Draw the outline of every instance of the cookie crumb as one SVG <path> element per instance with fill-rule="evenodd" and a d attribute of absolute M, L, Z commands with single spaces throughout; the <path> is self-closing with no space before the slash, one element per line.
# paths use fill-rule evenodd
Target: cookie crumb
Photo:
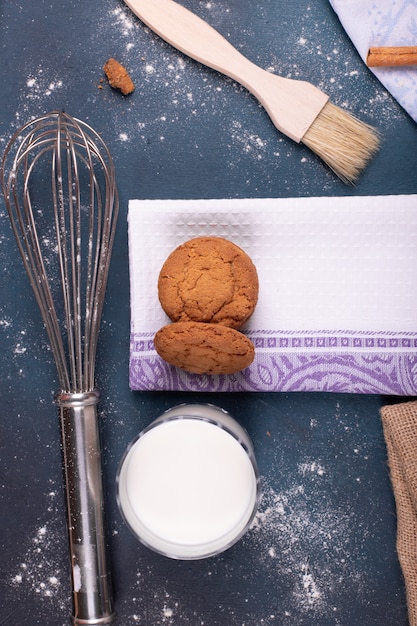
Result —
<path fill-rule="evenodd" d="M 135 86 L 126 68 L 113 58 L 109 58 L 106 62 L 103 67 L 105 73 L 111 86 L 115 89 L 120 90 L 123 95 L 129 95 L 135 90 Z"/>

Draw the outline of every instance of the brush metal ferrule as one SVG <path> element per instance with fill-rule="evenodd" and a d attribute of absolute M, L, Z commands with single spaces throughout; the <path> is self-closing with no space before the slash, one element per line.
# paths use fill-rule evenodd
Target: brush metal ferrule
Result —
<path fill-rule="evenodd" d="M 69 393 L 63 392 L 57 395 L 56 401 L 60 409 L 62 441 L 66 485 L 69 541 L 70 547 L 73 602 L 73 624 L 77 626 L 99 624 L 110 624 L 114 618 L 112 603 L 111 581 L 107 559 L 107 549 L 106 540 L 100 442 L 97 414 L 97 405 L 101 394 L 96 390 L 79 393 Z"/>

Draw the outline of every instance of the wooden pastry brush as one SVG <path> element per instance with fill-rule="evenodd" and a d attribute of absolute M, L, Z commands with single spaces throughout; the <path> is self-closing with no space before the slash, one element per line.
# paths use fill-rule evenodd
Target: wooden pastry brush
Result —
<path fill-rule="evenodd" d="M 177 49 L 197 61 L 230 77 L 248 89 L 265 108 L 276 128 L 298 143 L 302 142 L 318 155 L 344 182 L 354 182 L 378 148 L 379 140 L 376 130 L 329 102 L 329 97 L 316 87 L 307 82 L 284 78 L 263 70 L 240 53 L 221 35 L 203 20 L 187 9 L 172 0 L 124 0 L 130 9 L 153 31 Z"/>

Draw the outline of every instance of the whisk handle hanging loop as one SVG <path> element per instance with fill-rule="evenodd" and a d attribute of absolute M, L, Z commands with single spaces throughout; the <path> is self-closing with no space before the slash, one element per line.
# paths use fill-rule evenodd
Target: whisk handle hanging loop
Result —
<path fill-rule="evenodd" d="M 97 414 L 98 392 L 94 390 L 90 392 L 76 393 L 61 393 L 56 398 L 60 411 L 66 489 L 73 597 L 73 626 L 92 624 L 110 624 L 114 619 L 110 573 L 107 561 L 107 552 L 103 502 L 103 489 L 99 431 Z"/>

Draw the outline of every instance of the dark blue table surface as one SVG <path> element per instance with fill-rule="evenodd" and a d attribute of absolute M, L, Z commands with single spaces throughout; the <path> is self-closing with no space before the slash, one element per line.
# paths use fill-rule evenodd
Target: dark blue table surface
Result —
<path fill-rule="evenodd" d="M 407 625 L 404 587 L 395 547 L 396 516 L 379 413 L 381 405 L 401 398 L 330 394 L 228 394 L 220 395 L 130 392 L 128 385 L 129 320 L 129 287 L 126 213 L 129 198 L 177 198 L 327 196 L 417 193 L 417 126 L 363 65 L 327 1 L 312 2 L 276 0 L 187 0 L 187 6 L 207 20 L 253 61 L 282 75 L 307 79 L 331 95 L 331 100 L 381 129 L 383 146 L 355 187 L 344 186 L 312 153 L 279 135 L 258 103 L 240 86 L 182 56 L 146 29 L 119 0 L 103 0 L 99 3 L 57 0 L 26 2 L 0 0 L 0 151 L 14 131 L 33 116 L 61 107 L 93 125 L 102 135 L 114 156 L 121 200 L 121 211 L 103 318 L 97 366 L 97 385 L 102 391 L 101 420 L 106 501 L 116 609 L 120 626 L 248 626 Z M 56 626 L 68 624 L 71 609 L 65 511 L 58 416 L 53 397 L 58 382 L 39 314 L 20 261 L 1 198 L 0 217 L 0 624 Z M 221 556 L 197 562 L 176 562 L 154 554 L 134 540 L 121 519 L 115 499 L 115 477 L 119 461 L 130 440 L 162 411 L 182 401 L 212 401 L 238 416 L 253 438 L 262 477 L 263 495 L 256 524 L 240 542 Z M 136 85 L 136 93 L 125 99 L 103 80 L 102 65 L 112 55 L 128 67 Z"/>

